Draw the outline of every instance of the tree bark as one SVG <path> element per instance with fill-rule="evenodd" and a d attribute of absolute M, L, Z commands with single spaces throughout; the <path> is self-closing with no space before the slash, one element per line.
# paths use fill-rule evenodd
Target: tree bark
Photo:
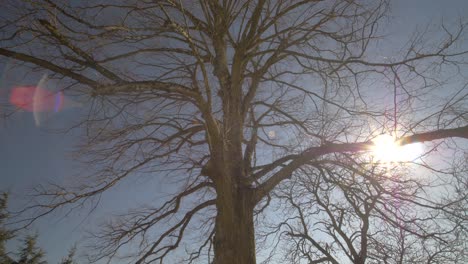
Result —
<path fill-rule="evenodd" d="M 256 264 L 255 240 L 253 214 L 254 203 L 249 189 L 245 188 L 235 187 L 223 184 L 226 188 L 218 192 L 217 203 L 217 213 L 215 227 L 214 250 L 215 257 L 214 264 Z"/>

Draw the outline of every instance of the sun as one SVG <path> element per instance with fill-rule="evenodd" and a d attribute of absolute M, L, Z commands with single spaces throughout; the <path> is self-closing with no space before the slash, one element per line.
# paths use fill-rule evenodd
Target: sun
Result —
<path fill-rule="evenodd" d="M 400 145 L 391 135 L 383 134 L 373 139 L 374 146 L 371 149 L 374 160 L 378 162 L 384 163 L 401 162 L 405 162 L 414 161 L 421 157 L 423 153 L 423 147 L 421 143 L 408 144 L 404 145 Z"/>

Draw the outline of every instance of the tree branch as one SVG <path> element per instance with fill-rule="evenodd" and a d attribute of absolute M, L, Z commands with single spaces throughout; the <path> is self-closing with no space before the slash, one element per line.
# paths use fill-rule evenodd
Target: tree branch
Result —
<path fill-rule="evenodd" d="M 348 143 L 335 144 L 335 143 L 325 145 L 318 147 L 312 147 L 292 158 L 291 162 L 282 168 L 263 183 L 256 188 L 255 201 L 260 201 L 264 196 L 275 188 L 282 181 L 290 177 L 294 171 L 303 165 L 321 156 L 333 153 L 344 153 L 351 152 L 353 153 L 367 151 L 374 145 L 371 140 L 366 142 Z M 468 124 L 467 126 L 451 129 L 442 129 L 430 132 L 415 134 L 414 135 L 401 138 L 398 141 L 400 145 L 404 145 L 414 143 L 432 141 L 440 139 L 451 138 L 455 137 L 468 139 Z"/>

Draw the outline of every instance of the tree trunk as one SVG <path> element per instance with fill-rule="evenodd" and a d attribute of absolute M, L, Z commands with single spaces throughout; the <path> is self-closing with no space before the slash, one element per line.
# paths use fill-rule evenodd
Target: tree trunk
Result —
<path fill-rule="evenodd" d="M 252 201 L 249 189 L 233 188 L 233 186 L 227 186 L 222 190 L 218 190 L 217 203 L 217 212 L 214 243 L 214 251 L 215 255 L 214 264 L 256 264 L 255 240 L 253 216 L 254 205 Z"/>

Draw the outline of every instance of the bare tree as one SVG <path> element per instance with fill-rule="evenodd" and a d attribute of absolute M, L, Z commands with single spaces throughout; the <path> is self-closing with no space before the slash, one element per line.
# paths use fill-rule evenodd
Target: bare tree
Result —
<path fill-rule="evenodd" d="M 277 196 L 288 201 L 284 206 L 288 218 L 269 226 L 267 236 L 281 231 L 287 259 L 294 263 L 300 263 L 303 259 L 310 263 L 465 263 L 468 259 L 466 252 L 466 230 L 463 226 L 466 221 L 466 172 L 466 168 L 461 171 L 459 165 L 449 173 L 445 173 L 443 181 L 428 176 L 427 171 L 423 179 L 411 175 L 407 170 L 404 174 L 396 165 L 390 166 L 391 171 L 381 170 L 374 164 L 367 168 L 361 164 L 355 164 L 355 158 L 343 157 L 341 162 L 336 162 L 331 166 L 325 166 L 318 170 L 314 168 L 303 168 L 302 172 L 277 192 Z"/>
<path fill-rule="evenodd" d="M 463 82 L 453 91 L 443 94 L 445 72 L 457 73 L 466 61 L 466 51 L 461 48 L 465 24 L 461 22 L 452 30 L 442 25 L 436 35 L 417 33 L 404 49 L 393 57 L 378 59 L 377 49 L 388 10 L 388 1 L 307 0 L 301 1 L 278 0 L 274 1 L 183 1 L 175 0 L 104 1 L 71 4 L 53 0 L 31 1 L 10 0 L 3 5 L 9 12 L 1 18 L 1 40 L 0 55 L 22 62 L 21 66 L 44 71 L 60 83 L 65 93 L 86 97 L 90 103 L 88 115 L 76 126 L 83 128 L 86 138 L 79 151 L 92 173 L 76 186 L 38 186 L 35 204 L 22 211 L 26 225 L 62 207 L 73 209 L 98 199 L 100 195 L 122 182 L 141 173 L 152 173 L 157 180 L 170 178 L 180 186 L 174 196 L 159 206 L 134 209 L 120 218 L 111 219 L 95 237 L 99 240 L 92 260 L 117 257 L 120 251 L 136 250 L 129 260 L 139 263 L 161 262 L 188 240 L 199 241 L 199 246 L 188 248 L 187 261 L 205 258 L 214 263 L 256 263 L 255 219 L 278 197 L 271 195 L 280 184 L 296 179 L 296 172 L 305 168 L 321 182 L 330 177 L 349 177 L 349 171 L 340 176 L 338 162 L 347 154 L 358 164 L 363 162 L 359 157 L 373 146 L 372 139 L 379 133 L 392 133 L 402 145 L 417 142 L 430 142 L 437 144 L 448 138 L 468 138 L 467 111 L 466 107 L 467 93 Z M 382 191 L 364 202 L 358 199 L 359 208 L 351 208 L 355 219 L 365 222 L 371 211 L 375 215 L 380 205 L 372 204 L 373 199 L 394 194 Z M 377 244 L 357 252 L 353 245 L 342 245 L 349 258 L 362 264 L 367 256 L 385 254 L 386 248 L 378 252 Z M 310 189 L 322 211 L 339 209 L 311 184 Z M 328 249 L 315 246 L 315 252 L 330 261 L 335 257 L 326 253 Z M 395 215 L 380 219 L 395 227 Z M 333 225 L 329 234 L 340 232 L 340 225 Z M 326 176 L 329 167 L 338 172 Z M 385 103 L 386 96 L 392 98 L 391 103 Z M 330 211 L 329 220 L 337 213 Z M 453 222 L 461 220 L 455 214 Z"/>

